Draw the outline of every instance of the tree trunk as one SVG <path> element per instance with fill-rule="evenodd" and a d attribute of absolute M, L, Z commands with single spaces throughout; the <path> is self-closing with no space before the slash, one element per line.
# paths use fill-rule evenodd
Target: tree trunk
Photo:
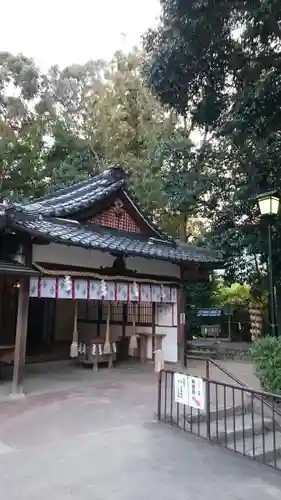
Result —
<path fill-rule="evenodd" d="M 181 214 L 180 222 L 179 227 L 179 237 L 180 241 L 184 242 L 185 244 L 187 241 L 187 231 L 186 233 L 187 227 L 187 217 L 185 214 Z"/>

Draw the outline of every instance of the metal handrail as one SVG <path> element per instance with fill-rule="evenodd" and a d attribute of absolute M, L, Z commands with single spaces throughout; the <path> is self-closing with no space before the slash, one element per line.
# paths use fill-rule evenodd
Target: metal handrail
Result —
<path fill-rule="evenodd" d="M 249 390 L 249 392 L 255 393 L 255 396 L 260 402 L 262 398 L 263 399 L 263 403 L 280 417 L 281 417 L 281 411 L 280 411 L 267 401 L 263 398 L 269 397 L 279 399 L 281 399 L 281 395 L 272 394 L 267 392 L 255 390 L 250 389 L 247 385 L 234 375 L 211 358 L 207 357 L 209 358 L 205 358 L 206 364 L 206 379 L 210 379 L 209 374 L 209 365 L 210 363 L 220 370 L 231 379 L 237 383 L 239 385 Z M 202 358 L 197 357 L 201 360 Z"/>
<path fill-rule="evenodd" d="M 258 397 L 259 396 L 262 398 L 268 397 L 281 400 L 281 395 L 276 394 L 250 388 L 244 384 L 240 389 L 244 392 L 248 392 L 253 395 Z M 224 386 L 231 389 L 237 389 L 237 386 L 230 383 L 222 382 L 215 379 L 209 378 L 203 375 L 202 380 Z M 176 374 L 174 370 L 165 368 L 166 369 L 161 370 L 161 372 L 165 372 L 170 374 L 172 375 Z M 187 373 L 181 372 L 185 375 Z M 266 403 L 266 401 L 263 402 Z"/>
<path fill-rule="evenodd" d="M 250 389 L 247 385 L 238 378 L 211 358 L 209 357 L 203 357 L 192 355 L 188 357 L 191 359 L 205 361 L 206 365 L 206 379 L 209 379 L 209 370 L 208 366 L 210 363 L 220 370 L 231 379 L 235 382 L 242 387 Z M 256 398 L 260 401 L 262 397 L 270 397 L 281 398 L 281 395 L 274 395 L 269 393 L 253 390 L 257 394 Z M 270 410 L 274 412 L 281 418 L 281 411 L 280 411 L 267 401 L 265 399 L 264 403 Z"/>
<path fill-rule="evenodd" d="M 211 358 L 209 357 L 204 359 L 206 359 L 206 366 L 208 362 L 209 363 L 213 364 L 214 366 L 220 370 L 231 379 L 243 387 L 249 387 L 237 377 L 230 372 L 225 368 L 223 367 L 218 363 Z M 207 365 L 206 367 L 206 375 L 207 373 Z"/>

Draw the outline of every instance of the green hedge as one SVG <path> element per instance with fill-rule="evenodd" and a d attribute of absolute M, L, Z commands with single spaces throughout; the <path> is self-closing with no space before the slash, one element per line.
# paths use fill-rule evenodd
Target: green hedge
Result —
<path fill-rule="evenodd" d="M 281 394 L 281 339 L 268 336 L 255 343 L 252 349 L 252 356 L 255 367 L 257 377 L 258 377 L 264 390 L 270 392 L 277 394 Z"/>

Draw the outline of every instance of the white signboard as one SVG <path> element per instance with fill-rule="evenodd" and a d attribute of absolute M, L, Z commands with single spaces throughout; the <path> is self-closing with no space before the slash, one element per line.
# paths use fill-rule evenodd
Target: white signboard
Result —
<path fill-rule="evenodd" d="M 189 391 L 188 389 L 189 395 L 189 406 L 190 406 L 199 410 L 204 410 L 205 406 L 205 384 L 202 378 L 190 376 L 188 378 Z"/>
<path fill-rule="evenodd" d="M 205 410 L 205 384 L 202 378 L 185 375 L 184 374 L 174 373 L 174 380 L 175 402 L 183 404 L 189 406 L 198 410 Z"/>
<path fill-rule="evenodd" d="M 176 403 L 180 403 L 186 405 L 190 404 L 189 403 L 189 393 L 188 388 L 189 390 L 188 381 L 188 376 L 183 374 L 175 373 L 174 376 L 174 381 L 175 401 Z"/>

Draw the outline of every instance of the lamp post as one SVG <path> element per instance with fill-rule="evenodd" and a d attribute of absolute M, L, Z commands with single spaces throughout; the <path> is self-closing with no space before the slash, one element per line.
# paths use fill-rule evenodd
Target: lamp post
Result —
<path fill-rule="evenodd" d="M 276 196 L 276 192 L 267 192 L 269 193 L 262 194 L 257 197 L 257 199 L 261 215 L 267 217 L 268 223 L 268 264 L 269 292 L 270 318 L 271 326 L 271 330 L 272 336 L 278 336 L 278 333 L 276 321 L 275 293 L 274 288 L 273 272 L 272 253 L 272 216 L 277 215 L 279 210 L 279 197 Z"/>

